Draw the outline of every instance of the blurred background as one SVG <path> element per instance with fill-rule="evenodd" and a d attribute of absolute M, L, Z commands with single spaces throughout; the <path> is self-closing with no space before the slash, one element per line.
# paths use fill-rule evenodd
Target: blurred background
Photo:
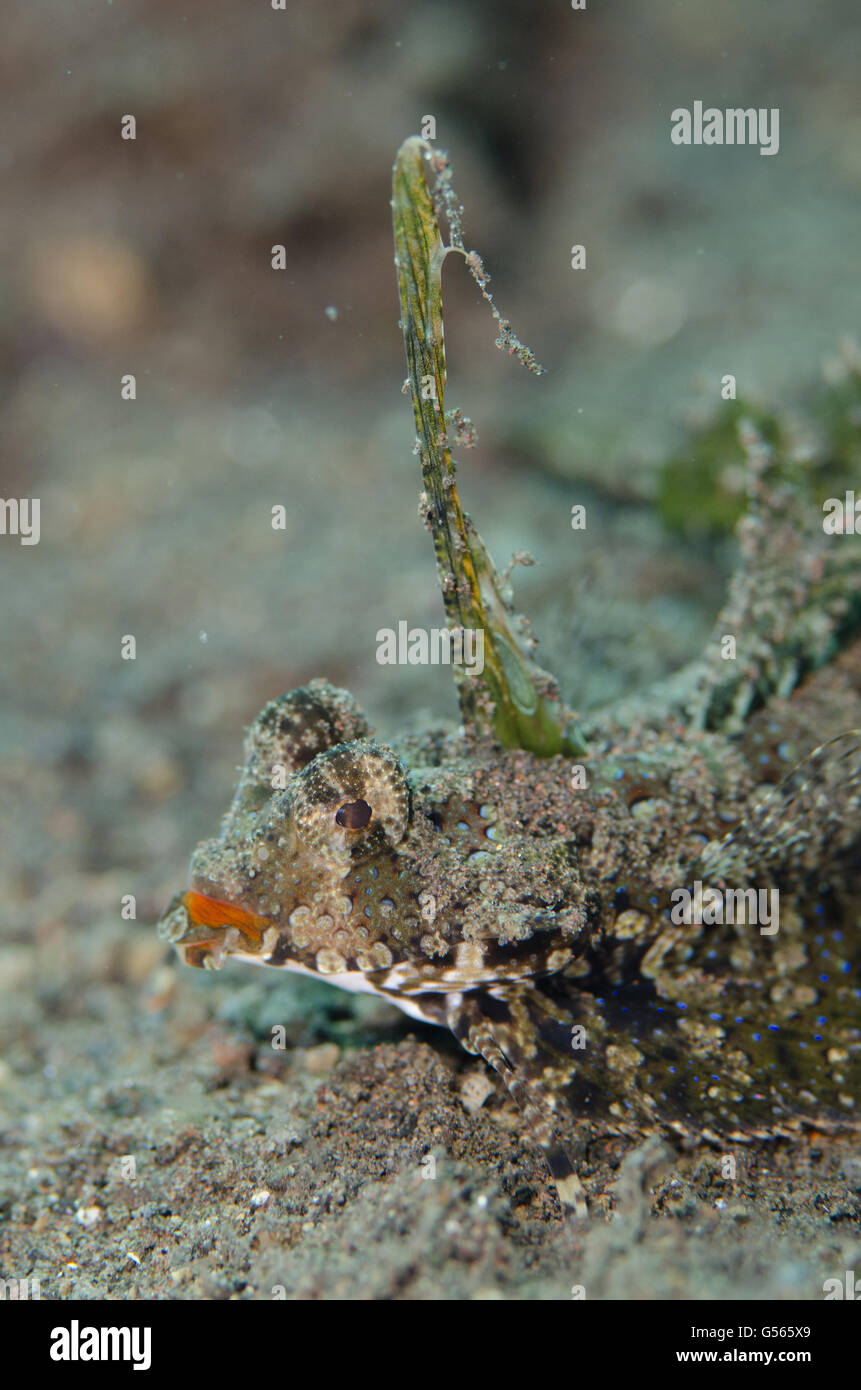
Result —
<path fill-rule="evenodd" d="M 41 498 L 41 543 L 0 537 L 2 605 L 0 848 L 6 942 L 0 961 L 8 1024 L 7 1069 L 39 1067 L 55 1044 L 38 1034 L 37 996 L 56 1020 L 82 1007 L 68 998 L 84 929 L 114 943 L 134 929 L 139 956 L 121 968 L 144 979 L 159 949 L 149 926 L 184 877 L 190 851 L 228 805 L 244 728 L 266 700 L 319 674 L 352 688 L 384 737 L 429 719 L 457 720 L 453 686 L 445 669 L 381 668 L 375 660 L 378 627 L 442 621 L 430 543 L 415 515 L 419 486 L 392 263 L 389 174 L 397 146 L 431 114 L 465 208 L 465 239 L 483 254 L 500 308 L 548 370 L 534 379 L 493 348 L 494 326 L 464 268 L 451 259 L 445 275 L 450 408 L 460 407 L 478 426 L 479 448 L 461 457 L 460 493 L 501 567 L 514 549 L 530 549 L 541 566 L 515 572 L 517 599 L 543 641 L 539 652 L 581 712 L 642 687 L 697 655 L 719 605 L 733 545 L 728 535 L 685 536 L 657 508 L 661 468 L 718 405 L 721 376 L 733 373 L 745 398 L 794 412 L 860 316 L 857 262 L 861 129 L 857 80 L 861 23 L 853 0 L 751 6 L 746 0 L 618 0 L 612 7 L 485 0 L 293 0 L 280 12 L 266 0 L 21 0 L 6 7 L 0 71 L 2 496 Z M 780 152 L 671 144 L 670 111 L 694 103 L 780 108 Z M 127 892 L 137 896 L 137 922 L 120 923 L 118 903 Z M 588 504 L 587 531 L 570 530 L 571 505 Z M 88 966 L 82 985 L 87 1009 L 100 1008 Z M 571 270 L 572 244 L 586 245 L 587 269 Z M 286 246 L 286 271 L 270 268 L 274 244 Z M 271 507 L 286 507 L 286 530 L 271 529 Z M 136 376 L 136 400 L 121 399 L 123 375 Z M 121 660 L 123 636 L 136 637 L 136 661 Z M 122 117 L 135 116 L 136 140 L 121 140 Z"/>

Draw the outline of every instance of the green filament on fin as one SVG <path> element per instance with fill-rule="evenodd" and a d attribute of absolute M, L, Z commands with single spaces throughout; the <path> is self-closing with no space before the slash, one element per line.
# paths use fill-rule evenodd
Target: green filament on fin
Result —
<path fill-rule="evenodd" d="M 447 159 L 420 137 L 411 137 L 400 147 L 393 170 L 393 222 L 401 316 L 424 486 L 422 510 L 432 536 L 449 632 L 465 629 L 484 633 L 484 666 L 481 672 L 459 664 L 454 667 L 465 730 L 470 737 L 492 736 L 506 747 L 523 749 L 541 756 L 584 754 L 585 744 L 572 715 L 559 698 L 556 681 L 536 664 L 515 630 L 516 619 L 490 555 L 460 503 L 446 430 L 444 391 L 446 379 L 441 278 L 442 263 L 451 249 L 463 255 L 500 328 L 497 344 L 538 374 L 542 369 L 496 309 L 486 288 L 488 277 L 477 253 L 466 253 L 460 234 L 460 210 L 450 185 Z M 443 214 L 448 222 L 450 245 L 443 243 L 438 215 Z"/>

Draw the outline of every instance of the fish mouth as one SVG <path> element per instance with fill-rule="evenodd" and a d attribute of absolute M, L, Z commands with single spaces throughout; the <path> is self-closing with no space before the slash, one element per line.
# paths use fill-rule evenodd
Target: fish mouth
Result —
<path fill-rule="evenodd" d="M 158 924 L 159 936 L 173 944 L 187 965 L 219 969 L 225 957 L 237 950 L 258 955 L 262 949 L 264 933 L 271 924 L 265 919 L 238 906 L 193 889 L 175 895 Z"/>

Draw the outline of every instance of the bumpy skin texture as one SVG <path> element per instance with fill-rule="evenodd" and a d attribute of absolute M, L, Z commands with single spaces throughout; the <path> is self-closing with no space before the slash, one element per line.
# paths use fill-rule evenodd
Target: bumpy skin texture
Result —
<path fill-rule="evenodd" d="M 530 1134 L 544 1148 L 563 1195 L 578 1201 L 567 1152 L 609 1132 L 635 1136 L 656 1128 L 715 1141 L 792 1133 L 804 1125 L 857 1127 L 861 1047 L 859 1020 L 859 738 L 834 736 L 861 725 L 861 645 L 783 700 L 774 700 L 736 737 L 694 731 L 672 710 L 625 733 L 607 721 L 580 773 L 569 759 L 540 759 L 443 735 L 405 739 L 392 748 L 376 743 L 352 697 L 320 680 L 269 703 L 247 733 L 242 777 L 218 838 L 200 845 L 192 860 L 189 892 L 176 896 L 159 927 L 190 965 L 218 967 L 227 955 L 318 975 L 346 988 L 378 992 L 417 1018 L 450 1027 L 465 1047 L 494 1066 L 523 1108 Z M 669 914 L 670 893 L 698 879 L 712 886 L 780 890 L 779 932 L 764 936 L 756 924 L 674 925 Z"/>

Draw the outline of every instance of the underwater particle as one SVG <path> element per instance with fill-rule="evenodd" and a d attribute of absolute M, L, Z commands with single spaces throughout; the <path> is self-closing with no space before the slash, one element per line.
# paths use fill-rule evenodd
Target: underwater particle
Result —
<path fill-rule="evenodd" d="M 687 315 L 685 301 L 679 289 L 672 281 L 651 277 L 640 277 L 622 292 L 613 308 L 610 320 L 619 336 L 640 347 L 657 347 L 669 341 L 679 333 Z"/>

